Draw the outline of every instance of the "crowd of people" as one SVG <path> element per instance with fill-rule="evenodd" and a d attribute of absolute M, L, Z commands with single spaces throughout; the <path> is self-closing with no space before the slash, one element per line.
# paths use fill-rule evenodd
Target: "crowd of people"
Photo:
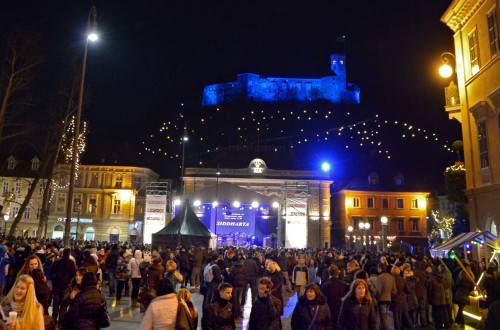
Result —
<path fill-rule="evenodd" d="M 68 247 L 61 247 L 61 242 L 18 239 L 0 242 L 0 289 L 3 326 L 8 329 L 99 329 L 111 325 L 102 288 L 107 287 L 116 305 L 124 305 L 123 296 L 130 296 L 130 308 L 138 308 L 142 316 L 140 329 L 196 329 L 200 323 L 202 329 L 235 329 L 235 325 L 243 318 L 243 308 L 248 300 L 252 301 L 248 329 L 282 329 L 282 318 L 287 296 L 297 295 L 290 323 L 292 329 L 390 329 L 390 312 L 395 329 L 435 328 L 442 329 L 465 326 L 464 307 L 471 303 L 470 296 L 484 291 L 488 295 L 482 307 L 490 310 L 486 319 L 477 326 L 493 329 L 500 327 L 496 311 L 500 310 L 500 280 L 497 276 L 498 263 L 473 262 L 463 258 L 461 267 L 455 259 L 437 259 L 423 253 L 393 253 L 342 251 L 331 249 L 276 249 L 253 247 L 225 247 L 214 250 L 201 247 L 152 248 L 144 245 L 97 242 L 74 242 Z M 204 295 L 201 310 L 196 310 L 192 297 L 194 293 Z M 474 285 L 482 273 L 484 278 L 479 289 Z"/>

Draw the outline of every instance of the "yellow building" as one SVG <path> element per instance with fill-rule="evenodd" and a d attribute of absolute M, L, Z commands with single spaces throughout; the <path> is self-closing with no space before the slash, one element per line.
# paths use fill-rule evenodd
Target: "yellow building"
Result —
<path fill-rule="evenodd" d="M 2 233 L 5 228 L 9 230 L 12 222 L 17 215 L 26 195 L 40 166 L 40 160 L 32 154 L 27 156 L 15 153 L 8 156 L 5 162 L 2 163 L 0 169 L 0 186 L 1 192 L 0 199 L 0 203 L 3 207 L 2 213 L 3 217 L 0 221 L 3 222 L 1 226 Z M 42 179 L 38 182 L 29 204 L 26 208 L 15 232 L 15 236 L 35 237 L 41 213 L 43 195 L 43 191 L 46 181 Z M 6 201 L 7 198 L 10 202 Z"/>
<path fill-rule="evenodd" d="M 340 221 L 340 228 L 345 228 L 345 239 L 348 247 L 351 233 L 349 227 L 353 229 L 352 234 L 354 242 L 366 242 L 367 233 L 369 238 L 369 244 L 378 244 L 381 238 L 382 224 L 381 220 L 384 216 L 388 219 L 387 226 L 387 233 L 389 241 L 406 242 L 412 245 L 423 246 L 428 246 L 427 231 L 427 202 L 428 192 L 410 191 L 411 187 L 405 181 L 403 176 L 399 173 L 392 177 L 380 177 L 376 172 L 372 172 L 369 176 L 353 181 L 343 189 L 333 195 L 334 205 L 334 221 Z M 369 223 L 369 229 L 362 229 L 360 223 Z M 360 239 L 363 233 L 363 240 Z"/>
<path fill-rule="evenodd" d="M 498 0 L 454 0 L 440 19 L 454 31 L 456 66 L 460 104 L 450 104 L 447 96 L 447 104 L 445 108 L 451 118 L 457 119 L 462 125 L 467 188 L 466 193 L 468 200 L 471 230 L 476 231 L 488 230 L 497 236 L 496 226 L 500 224 L 500 127 L 499 123 L 500 101 L 500 62 Z"/>
<path fill-rule="evenodd" d="M 101 240 L 114 242 L 121 241 L 136 241 L 141 240 L 141 233 L 144 216 L 144 209 L 146 185 L 150 182 L 158 180 L 159 175 L 148 168 L 120 166 L 80 165 L 74 192 L 74 210 L 72 220 L 71 233 L 74 238 L 78 231 L 78 238 L 88 240 Z M 70 164 L 65 165 L 59 165 L 56 178 L 57 185 L 53 190 L 49 219 L 47 237 L 58 238 L 63 236 L 65 223 L 68 192 L 67 182 L 69 178 Z"/>

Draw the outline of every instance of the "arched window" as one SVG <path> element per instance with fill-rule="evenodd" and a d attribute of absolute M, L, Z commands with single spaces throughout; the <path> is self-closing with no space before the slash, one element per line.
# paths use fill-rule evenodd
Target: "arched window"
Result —
<path fill-rule="evenodd" d="M 62 226 L 61 225 L 57 225 L 54 229 L 52 236 L 53 239 L 58 239 L 63 238 L 63 232 L 64 230 Z"/>
<path fill-rule="evenodd" d="M 85 232 L 85 240 L 94 240 L 95 238 L 95 229 L 92 227 L 88 227 Z"/>

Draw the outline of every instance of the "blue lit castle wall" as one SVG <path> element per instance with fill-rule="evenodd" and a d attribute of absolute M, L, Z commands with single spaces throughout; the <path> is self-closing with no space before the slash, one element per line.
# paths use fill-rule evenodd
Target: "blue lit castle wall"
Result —
<path fill-rule="evenodd" d="M 249 73 L 237 74 L 237 81 L 211 85 L 204 87 L 202 105 L 205 106 L 212 106 L 240 99 L 245 99 L 265 102 L 288 101 L 309 101 L 325 99 L 335 103 L 360 103 L 359 95 L 360 91 L 359 87 L 352 83 L 347 83 L 346 78 L 345 55 L 337 53 L 330 56 L 331 69 L 335 75 L 331 76 L 326 76 L 318 79 L 302 78 L 292 78 L 262 77 L 257 74 Z"/>

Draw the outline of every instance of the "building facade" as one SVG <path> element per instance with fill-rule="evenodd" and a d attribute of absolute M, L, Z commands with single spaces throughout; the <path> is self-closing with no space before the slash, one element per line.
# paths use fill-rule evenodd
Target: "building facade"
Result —
<path fill-rule="evenodd" d="M 332 182 L 324 172 L 312 171 L 277 170 L 268 169 L 263 159 L 253 159 L 247 168 L 239 169 L 191 168 L 186 168 L 183 179 L 186 195 L 225 183 L 230 183 L 268 197 L 279 203 L 280 223 L 273 228 L 279 237 L 282 247 L 287 239 L 295 235 L 309 247 L 330 247 L 330 186 Z M 304 211 L 298 221 L 303 221 L 304 230 L 298 231 L 291 225 L 296 212 L 291 212 L 296 200 L 302 201 L 300 207 L 304 207 Z M 236 202 L 231 200 L 216 202 L 223 203 L 230 204 Z M 214 193 L 212 200 L 199 202 L 213 203 L 216 197 Z M 247 202 L 251 205 L 252 201 L 238 201 L 238 205 Z"/>
<path fill-rule="evenodd" d="M 359 95 L 360 91 L 356 84 L 346 82 L 346 74 L 345 55 L 337 53 L 330 55 L 331 70 L 334 72 L 334 76 L 326 76 L 318 79 L 306 78 L 292 78 L 262 77 L 258 74 L 248 73 L 238 74 L 236 81 L 211 85 L 204 87 L 202 105 L 205 106 L 214 106 L 241 98 L 250 100 L 267 102 L 286 101 L 309 101 L 321 99 L 329 100 L 334 103 L 360 103 Z"/>
<path fill-rule="evenodd" d="M 445 107 L 451 118 L 457 119 L 461 123 L 464 147 L 464 153 L 466 172 L 466 181 L 471 231 L 496 231 L 496 227 L 500 224 L 500 123 L 499 119 L 500 107 L 500 61 L 498 0 L 454 0 L 443 15 L 440 20 L 453 30 L 455 47 L 456 67 L 460 104 L 453 106 Z"/>
<path fill-rule="evenodd" d="M 79 165 L 74 192 L 74 205 L 71 229 L 71 236 L 86 240 L 97 240 L 114 242 L 123 241 L 142 241 L 142 227 L 144 219 L 146 185 L 150 182 L 158 180 L 159 175 L 148 168 L 121 166 Z M 47 234 L 48 238 L 61 238 L 64 234 L 68 193 L 67 183 L 69 179 L 70 164 L 59 165 L 56 178 L 57 185 L 53 189 Z"/>
<path fill-rule="evenodd" d="M 417 192 L 407 191 L 403 176 L 399 173 L 392 178 L 390 184 L 381 184 L 377 172 L 372 172 L 363 182 L 357 181 L 334 194 L 334 206 L 337 210 L 334 215 L 340 219 L 333 219 L 340 222 L 340 227 L 344 228 L 347 246 L 351 243 L 360 245 L 378 245 L 382 236 L 382 218 L 387 217 L 387 228 L 388 242 L 403 242 L 419 246 L 428 246 L 427 229 L 427 202 L 428 192 Z M 370 224 L 368 230 L 361 227 L 366 223 Z M 348 230 L 352 227 L 352 233 Z M 368 243 L 366 238 L 368 235 Z"/>

